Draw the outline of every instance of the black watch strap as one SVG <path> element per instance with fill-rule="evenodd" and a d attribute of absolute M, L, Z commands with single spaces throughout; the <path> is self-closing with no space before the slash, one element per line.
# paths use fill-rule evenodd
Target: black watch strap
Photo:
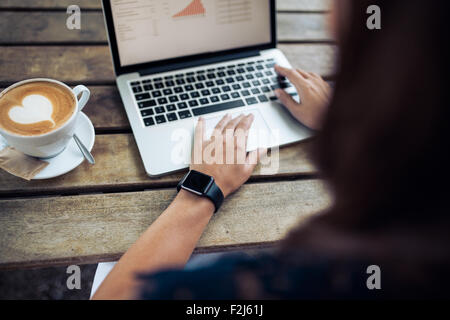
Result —
<path fill-rule="evenodd" d="M 213 182 L 208 190 L 206 191 L 205 196 L 211 200 L 214 204 L 215 208 L 215 214 L 221 206 L 224 200 L 224 196 L 222 192 L 218 186 Z"/>

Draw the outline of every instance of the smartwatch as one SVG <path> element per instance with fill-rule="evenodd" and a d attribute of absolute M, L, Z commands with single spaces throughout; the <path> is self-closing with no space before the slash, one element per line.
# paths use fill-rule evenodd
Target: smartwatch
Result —
<path fill-rule="evenodd" d="M 202 173 L 195 170 L 190 170 L 184 177 L 177 185 L 177 190 L 178 192 L 182 189 L 186 190 L 199 196 L 208 198 L 212 201 L 215 207 L 215 211 L 216 213 L 222 204 L 224 199 L 224 195 L 220 189 L 216 184 L 213 177 Z"/>

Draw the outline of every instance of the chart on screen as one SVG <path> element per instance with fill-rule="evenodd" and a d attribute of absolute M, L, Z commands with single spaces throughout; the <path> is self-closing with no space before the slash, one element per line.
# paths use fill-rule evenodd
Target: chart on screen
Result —
<path fill-rule="evenodd" d="M 167 59 L 180 56 L 222 50 L 230 48 L 237 48 L 270 41 L 270 17 L 269 0 L 111 0 L 111 5 L 121 64 L 128 65 L 137 63 Z"/>
<path fill-rule="evenodd" d="M 184 9 L 172 16 L 174 17 L 172 18 L 194 17 L 192 16 L 203 16 L 206 14 L 206 10 L 201 0 L 192 0 Z"/>

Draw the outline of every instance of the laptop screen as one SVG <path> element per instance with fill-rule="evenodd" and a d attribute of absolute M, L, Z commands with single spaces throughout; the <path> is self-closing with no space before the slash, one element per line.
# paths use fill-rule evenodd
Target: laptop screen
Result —
<path fill-rule="evenodd" d="M 216 52 L 253 46 L 271 42 L 271 23 L 270 0 L 111 0 L 110 2 L 120 62 L 121 67 L 199 54 Z"/>

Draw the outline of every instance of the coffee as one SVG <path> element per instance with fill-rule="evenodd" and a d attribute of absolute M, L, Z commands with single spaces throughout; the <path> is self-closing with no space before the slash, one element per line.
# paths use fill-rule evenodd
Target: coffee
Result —
<path fill-rule="evenodd" d="M 0 128 L 10 133 L 25 136 L 35 136 L 44 134 L 56 130 L 69 120 L 75 111 L 76 101 L 74 96 L 71 90 L 57 83 L 42 81 L 38 81 L 23 84 L 0 94 Z"/>

